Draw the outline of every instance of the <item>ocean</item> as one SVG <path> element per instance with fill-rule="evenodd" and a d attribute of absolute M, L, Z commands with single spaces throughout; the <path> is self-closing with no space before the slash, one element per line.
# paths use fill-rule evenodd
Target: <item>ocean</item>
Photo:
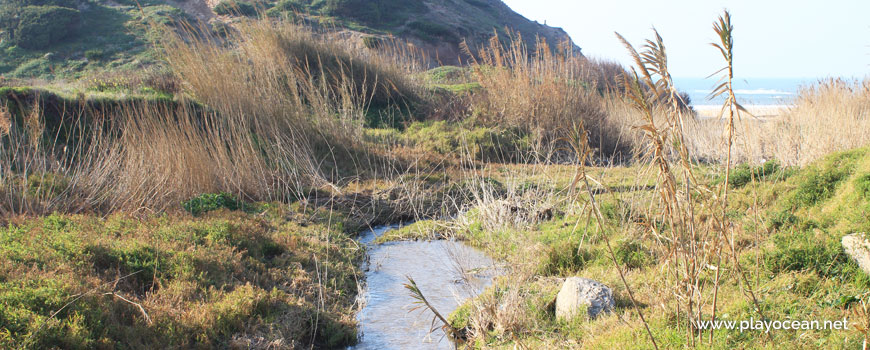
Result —
<path fill-rule="evenodd" d="M 791 104 L 800 87 L 814 83 L 815 79 L 785 78 L 750 78 L 746 79 L 737 79 L 733 81 L 736 98 L 743 106 L 786 106 Z M 689 94 L 692 106 L 699 108 L 714 106 L 721 106 L 724 98 L 720 97 L 712 100 L 707 99 L 710 93 L 717 84 L 717 77 L 712 77 L 708 79 L 700 78 L 674 78 L 678 90 Z"/>

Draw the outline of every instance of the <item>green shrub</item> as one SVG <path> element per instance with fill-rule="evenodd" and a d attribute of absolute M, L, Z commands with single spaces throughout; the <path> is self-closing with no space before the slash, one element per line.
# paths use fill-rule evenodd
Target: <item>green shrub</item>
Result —
<path fill-rule="evenodd" d="M 245 1 L 235 0 L 223 0 L 214 7 L 214 12 L 219 15 L 236 16 L 257 16 L 257 10 L 255 6 L 250 3 Z"/>
<path fill-rule="evenodd" d="M 209 193 L 207 194 L 202 194 L 182 203 L 183 208 L 190 213 L 195 216 L 199 215 L 203 213 L 223 208 L 234 210 L 238 210 L 243 208 L 243 204 L 232 195 L 227 193 Z"/>
<path fill-rule="evenodd" d="M 769 220 L 769 229 L 778 229 L 783 227 L 797 224 L 798 218 L 789 210 L 782 210 L 771 213 Z"/>
<path fill-rule="evenodd" d="M 641 244 L 635 241 L 623 241 L 618 243 L 614 253 L 618 261 L 629 269 L 639 268 L 651 265 L 654 261 L 652 253 Z"/>
<path fill-rule="evenodd" d="M 57 197 L 69 188 L 69 179 L 59 174 L 46 172 L 46 173 L 30 174 L 27 179 L 27 195 L 35 197 L 52 198 Z"/>
<path fill-rule="evenodd" d="M 863 198 L 870 199 L 870 173 L 865 175 L 861 176 L 856 180 L 856 189 Z"/>
<path fill-rule="evenodd" d="M 379 27 L 392 26 L 399 25 L 404 23 L 415 14 L 421 14 L 425 12 L 427 8 L 422 1 L 394 0 L 326 0 L 323 8 L 328 15 L 351 18 L 363 23 Z"/>
<path fill-rule="evenodd" d="M 151 286 L 154 282 L 155 274 L 159 265 L 159 260 L 166 260 L 169 252 L 158 252 L 155 248 L 148 246 L 139 246 L 116 248 L 112 248 L 99 245 L 91 245 L 86 248 L 86 254 L 90 256 L 90 259 L 97 270 L 112 273 L 117 272 L 124 276 L 128 276 L 124 281 L 134 292 L 143 292 Z M 171 277 L 171 275 L 163 276 L 164 277 Z"/>
<path fill-rule="evenodd" d="M 729 179 L 729 185 L 736 189 L 744 186 L 753 180 L 753 176 L 756 181 L 762 181 L 776 176 L 773 175 L 785 175 L 779 163 L 774 160 L 766 161 L 762 166 L 750 167 L 749 165 L 743 164 L 732 170 Z"/>
<path fill-rule="evenodd" d="M 432 41 L 441 40 L 453 43 L 457 43 L 461 38 L 448 27 L 438 23 L 422 20 L 417 20 L 408 24 L 408 28 L 412 29 L 417 34 L 426 40 Z"/>
<path fill-rule="evenodd" d="M 427 71 L 427 76 L 433 83 L 440 84 L 463 84 L 473 79 L 472 70 L 464 67 L 450 66 L 441 66 Z"/>
<path fill-rule="evenodd" d="M 799 184 L 797 189 L 791 202 L 791 205 L 808 207 L 825 200 L 829 198 L 834 194 L 836 187 L 848 174 L 840 171 L 832 171 L 820 171 L 816 170 L 810 171 L 804 181 Z"/>
<path fill-rule="evenodd" d="M 84 54 L 86 58 L 90 61 L 97 61 L 102 60 L 104 56 L 104 52 L 101 50 L 97 49 L 93 49 L 91 50 L 86 50 Z"/>
<path fill-rule="evenodd" d="M 22 7 L 6 7 L 0 10 L 0 29 L 4 30 L 4 35 L 14 44 L 20 47 L 30 49 L 43 49 L 77 32 L 81 23 L 81 16 L 79 10 L 56 6 L 24 6 Z"/>
<path fill-rule="evenodd" d="M 516 130 L 498 128 L 474 127 L 469 130 L 465 130 L 460 126 L 442 121 L 431 123 L 415 123 L 410 125 L 405 132 L 405 138 L 409 143 L 429 152 L 459 156 L 469 155 L 476 160 L 496 162 L 517 161 L 520 155 L 528 153 L 531 149 L 531 141 L 528 136 Z"/>
<path fill-rule="evenodd" d="M 547 252 L 547 256 L 543 263 L 538 269 L 541 274 L 548 275 L 562 275 L 575 273 L 583 268 L 589 261 L 593 260 L 593 255 L 585 249 L 578 249 L 577 243 L 569 240 L 560 242 L 552 246 Z"/>
<path fill-rule="evenodd" d="M 77 8 L 81 2 L 80 0 L 0 0 L 0 7 L 7 7 L 5 6 L 14 7 L 37 6 L 53 6 L 71 8 Z"/>
<path fill-rule="evenodd" d="M 309 5 L 303 0 L 281 0 L 274 5 L 273 9 L 284 11 L 303 11 L 308 9 Z"/>
<path fill-rule="evenodd" d="M 838 240 L 821 241 L 812 234 L 813 229 L 801 233 L 785 232 L 774 237 L 776 248 L 770 253 L 766 255 L 766 262 L 773 272 L 792 271 L 812 271 L 823 277 L 842 277 L 844 270 L 850 262 L 848 257 L 843 250 Z"/>

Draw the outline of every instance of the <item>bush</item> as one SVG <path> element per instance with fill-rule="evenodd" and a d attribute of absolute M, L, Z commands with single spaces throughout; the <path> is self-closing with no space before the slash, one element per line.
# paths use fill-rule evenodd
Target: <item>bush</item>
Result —
<path fill-rule="evenodd" d="M 549 249 L 546 253 L 547 255 L 546 259 L 538 269 L 539 273 L 546 275 L 558 275 L 573 274 L 584 268 L 589 261 L 593 260 L 593 254 L 585 249 L 578 249 L 576 242 L 569 241 L 565 241 L 556 244 Z"/>
<path fill-rule="evenodd" d="M 249 3 L 244 1 L 228 0 L 223 0 L 214 7 L 214 12 L 219 15 L 236 16 L 257 16 L 257 10 L 253 5 Z"/>
<path fill-rule="evenodd" d="M 81 22 L 81 16 L 79 10 L 56 6 L 30 6 L 18 7 L 8 6 L 0 10 L 0 29 L 4 30 L 7 38 L 16 45 L 28 49 L 43 49 L 77 32 Z"/>
<path fill-rule="evenodd" d="M 77 0 L 0 0 L 0 7 L 7 7 L 5 6 L 14 7 L 37 6 L 53 6 L 71 8 L 77 8 L 81 1 Z"/>
<path fill-rule="evenodd" d="M 851 263 L 841 246 L 839 240 L 829 240 L 825 241 L 814 235 L 811 230 L 804 232 L 790 232 L 776 235 L 774 239 L 776 247 L 766 255 L 766 262 L 773 272 L 778 273 L 785 271 L 812 271 L 823 277 L 845 277 L 845 271 Z"/>
<path fill-rule="evenodd" d="M 864 198 L 870 199 L 870 174 L 867 174 L 860 177 L 856 180 L 856 185 L 858 193 Z"/>
<path fill-rule="evenodd" d="M 335 16 L 349 17 L 363 23 L 380 27 L 403 24 L 409 18 L 414 14 L 421 14 L 425 12 L 426 8 L 422 1 L 394 0 L 326 0 L 325 13 Z"/>
<path fill-rule="evenodd" d="M 439 39 L 453 43 L 458 43 L 461 38 L 448 27 L 437 23 L 423 20 L 417 20 L 408 24 L 409 28 L 426 40 L 435 41 Z"/>
<path fill-rule="evenodd" d="M 639 268 L 651 265 L 654 261 L 652 254 L 640 243 L 631 241 L 623 241 L 618 244 L 614 253 L 615 253 L 617 260 L 626 267 L 632 269 Z"/>
<path fill-rule="evenodd" d="M 808 207 L 832 197 L 837 186 L 848 174 L 840 171 L 820 171 L 816 170 L 809 173 L 805 180 L 799 185 L 792 200 L 792 204 L 800 206 Z"/>
<path fill-rule="evenodd" d="M 202 194 L 191 199 L 182 204 L 183 208 L 190 213 L 195 216 L 199 215 L 203 213 L 223 208 L 234 210 L 242 209 L 243 204 L 232 195 L 227 193 L 210 193 L 208 194 Z"/>
<path fill-rule="evenodd" d="M 102 60 L 104 56 L 104 52 L 101 50 L 97 49 L 93 49 L 91 50 L 86 50 L 84 54 L 86 58 L 90 61 L 97 61 Z"/>
<path fill-rule="evenodd" d="M 735 188 L 739 188 L 744 186 L 753 180 L 760 181 L 766 180 L 776 174 L 782 174 L 780 165 L 776 160 L 771 160 L 764 163 L 763 165 L 755 167 L 750 167 L 749 165 L 743 164 L 732 170 L 729 180 L 729 185 Z"/>

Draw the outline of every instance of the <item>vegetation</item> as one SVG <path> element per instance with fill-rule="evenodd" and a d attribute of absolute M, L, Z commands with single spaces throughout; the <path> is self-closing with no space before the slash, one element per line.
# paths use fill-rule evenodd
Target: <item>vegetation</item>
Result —
<path fill-rule="evenodd" d="M 356 338 L 352 305 L 363 252 L 341 228 L 342 221 L 310 221 L 289 218 L 317 214 L 298 207 L 262 204 L 251 214 L 223 210 L 198 218 L 173 214 L 136 218 L 116 214 L 104 219 L 93 216 L 57 214 L 10 223 L 0 230 L 0 257 L 3 279 L 0 283 L 0 322 L 3 330 L 0 341 L 2 348 L 62 348 L 79 349 L 103 347 L 229 347 L 282 339 L 325 347 L 334 347 L 353 343 Z M 325 278 L 317 270 L 328 265 L 331 273 L 325 284 L 316 286 L 309 281 Z"/>
<path fill-rule="evenodd" d="M 393 30 L 416 31 L 434 41 L 454 43 L 470 34 L 446 21 L 411 19 L 426 7 L 423 2 L 339 1 L 222 2 L 215 10 L 234 19 L 219 31 L 178 24 L 183 15 L 157 0 L 113 6 L 97 1 L 79 10 L 58 7 L 59 2 L 7 0 L 1 4 L 47 11 L 80 11 L 81 34 L 57 41 L 48 33 L 46 48 L 28 49 L 4 41 L 10 77 L 81 75 L 75 82 L 54 81 L 33 88 L 28 81 L 3 79 L 0 96 L 0 344 L 3 348 L 257 348 L 341 348 L 356 342 L 356 302 L 365 254 L 354 235 L 374 225 L 415 221 L 375 241 L 458 238 L 503 262 L 505 276 L 450 315 L 438 313 L 437 322 L 471 348 L 820 348 L 857 347 L 866 337 L 857 331 L 713 332 L 696 327 L 699 320 L 840 320 L 865 324 L 870 278 L 839 246 L 843 235 L 870 231 L 870 150 L 865 136 L 867 83 L 825 82 L 806 88 L 781 120 L 754 122 L 734 97 L 730 14 L 714 23 L 725 67 L 717 93 L 727 99 L 722 120 L 699 120 L 672 83 L 664 41 L 658 34 L 638 50 L 623 39 L 636 64 L 630 71 L 617 64 L 585 58 L 573 50 L 552 50 L 544 39 L 531 43 L 520 32 L 500 31 L 479 47 L 468 41 L 468 66 L 431 68 L 412 45 L 379 36 Z M 595 278 L 614 289 L 615 311 L 594 319 L 559 320 L 554 315 L 554 301 L 564 277 Z M 336 17 L 370 29 L 370 44 L 318 27 Z M 109 40 L 151 37 L 155 50 L 117 47 L 82 39 L 93 29 Z M 827 131 L 811 132 L 820 110 L 828 117 L 825 130 L 842 130 L 833 146 L 821 146 Z M 468 11 L 492 11 L 495 1 L 458 1 Z M 424 308 L 434 309 L 422 288 L 409 279 L 408 288 Z M 139 70 L 146 60 L 158 57 L 162 67 Z"/>
<path fill-rule="evenodd" d="M 80 12 L 74 9 L 56 6 L 23 6 L 19 7 L 5 6 L 0 13 L 0 28 L 12 43 L 25 49 L 43 49 L 77 32 L 81 23 Z"/>

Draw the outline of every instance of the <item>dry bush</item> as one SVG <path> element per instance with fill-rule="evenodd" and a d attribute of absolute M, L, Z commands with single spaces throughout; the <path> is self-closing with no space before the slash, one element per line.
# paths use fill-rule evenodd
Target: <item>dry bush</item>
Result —
<path fill-rule="evenodd" d="M 478 122 L 521 130 L 533 137 L 537 149 L 556 148 L 557 140 L 565 136 L 572 126 L 582 120 L 590 134 L 592 144 L 598 151 L 597 158 L 602 159 L 622 159 L 630 156 L 630 146 L 621 142 L 621 137 L 627 130 L 609 118 L 603 98 L 605 91 L 615 89 L 615 79 L 622 71 L 618 65 L 567 54 L 554 53 L 545 42 L 538 42 L 536 52 L 529 52 L 520 36 L 513 36 L 507 45 L 502 45 L 498 37 L 492 38 L 488 47 L 481 49 L 474 67 L 477 78 L 483 89 L 473 97 L 471 104 Z"/>
<path fill-rule="evenodd" d="M 372 155 L 362 140 L 362 128 L 369 108 L 379 103 L 385 106 L 412 106 L 421 99 L 423 87 L 409 78 L 411 66 L 400 66 L 400 58 L 387 58 L 384 53 L 355 51 L 337 41 L 329 41 L 293 24 L 258 21 L 241 23 L 229 42 L 168 33 L 161 45 L 176 79 L 202 104 L 189 102 L 181 95 L 175 103 L 128 102 L 117 108 L 72 111 L 57 118 L 65 126 L 45 128 L 47 116 L 37 107 L 18 106 L 23 116 L 17 120 L 4 110 L 0 165 L 2 214 L 128 210 L 162 210 L 203 192 L 229 192 L 249 200 L 288 200 L 308 188 L 325 186 L 362 176 L 374 176 L 390 168 L 389 154 Z"/>
<path fill-rule="evenodd" d="M 759 138 L 757 147 L 761 147 L 761 153 L 777 159 L 786 164 L 793 165 L 805 165 L 830 153 L 860 147 L 870 143 L 870 79 L 859 82 L 850 82 L 839 79 L 830 79 L 800 90 L 793 107 L 787 109 L 781 117 L 769 122 L 763 123 L 761 129 L 766 131 L 763 140 Z"/>
<path fill-rule="evenodd" d="M 774 117 L 754 116 L 752 108 L 735 120 L 732 159 L 734 163 L 761 163 L 774 158 L 785 165 L 802 166 L 833 152 L 848 150 L 870 144 L 870 135 L 866 131 L 870 125 L 870 80 L 850 82 L 840 79 L 828 79 L 803 88 L 798 93 L 793 105 L 782 109 Z M 723 132 L 727 127 L 727 120 L 718 117 L 712 118 L 696 118 L 686 123 L 686 140 L 694 158 L 706 162 L 722 163 L 726 161 L 723 145 L 726 141 Z"/>

